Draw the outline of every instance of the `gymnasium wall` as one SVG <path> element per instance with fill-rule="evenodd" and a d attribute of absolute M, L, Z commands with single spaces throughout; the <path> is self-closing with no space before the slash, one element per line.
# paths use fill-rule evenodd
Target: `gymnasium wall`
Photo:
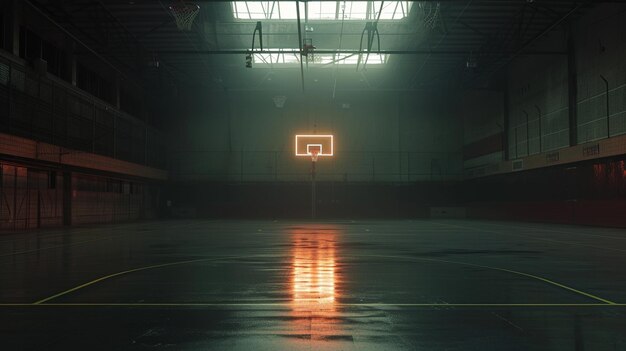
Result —
<path fill-rule="evenodd" d="M 72 174 L 72 221 L 73 225 L 96 223 L 112 223 L 142 219 L 155 218 L 158 206 L 154 187 L 141 183 L 81 174 Z"/>
<path fill-rule="evenodd" d="M 591 225 L 626 227 L 626 201 L 624 165 L 626 150 L 626 46 L 620 34 L 625 31 L 626 11 L 618 4 L 602 4 L 581 18 L 572 19 L 571 26 L 574 51 L 575 95 L 576 135 L 572 146 L 570 142 L 570 109 L 567 55 L 521 55 L 509 65 L 503 87 L 498 91 L 467 91 L 460 110 L 464 121 L 464 168 L 465 180 L 462 192 L 468 218 L 549 222 Z M 542 39 L 531 49 L 567 52 L 568 28 L 566 24 Z M 505 150 L 509 157 L 505 161 Z"/>
<path fill-rule="evenodd" d="M 313 91 L 304 94 L 300 91 L 256 91 L 209 92 L 190 96 L 197 108 L 181 112 L 185 127 L 177 131 L 171 154 L 171 175 L 175 180 L 234 181 L 304 181 L 309 179 L 310 160 L 295 158 L 294 153 L 294 134 L 335 134 L 336 157 L 319 161 L 317 169 L 319 181 L 343 181 L 408 182 L 426 180 L 448 180 L 459 179 L 462 167 L 461 153 L 462 135 L 460 121 L 450 108 L 445 96 L 418 92 L 340 91 L 335 98 Z M 283 108 L 276 107 L 272 98 L 278 95 L 286 96 L 287 100 Z"/>
<path fill-rule="evenodd" d="M 463 119 L 463 137 L 464 143 L 463 152 L 464 170 L 468 171 L 486 164 L 492 164 L 500 162 L 504 159 L 503 145 L 504 121 L 504 101 L 502 92 L 485 90 L 479 91 L 468 91 L 461 95 L 457 112 Z"/>
<path fill-rule="evenodd" d="M 159 187 L 145 182 L 120 179 L 74 172 L 70 173 L 50 168 L 42 168 L 24 164 L 2 162 L 0 166 L 0 231 L 10 231 L 57 227 L 67 224 L 77 225 L 97 223 L 112 223 L 142 219 L 156 218 L 159 208 Z"/>
<path fill-rule="evenodd" d="M 478 145 L 488 145 L 481 156 L 470 152 L 471 157 L 465 159 L 465 172 L 469 177 L 504 171 L 499 163 L 503 160 L 502 149 L 495 150 L 493 141 L 502 131 L 508 136 L 508 143 L 505 147 L 511 160 L 523 159 L 529 156 L 543 154 L 550 158 L 558 158 L 558 151 L 570 146 L 568 67 L 568 55 L 521 55 L 513 61 L 508 68 L 505 87 L 499 92 L 468 92 L 464 105 L 460 109 L 465 122 L 465 135 L 464 144 L 466 151 Z M 578 19 L 573 20 L 572 27 L 576 76 L 577 144 L 591 144 L 608 137 L 617 137 L 626 133 L 626 46 L 620 33 L 624 33 L 626 20 L 625 8 L 617 4 L 603 4 Z M 562 26 L 557 30 L 543 38 L 533 49 L 567 52 L 568 26 Z M 496 108 L 485 111 L 474 107 L 482 105 L 505 106 L 505 89 L 508 93 L 508 104 L 506 110 L 509 120 L 507 131 L 503 131 L 505 109 Z M 586 159 L 585 155 L 581 154 L 573 161 Z M 523 163 L 517 165 L 524 169 Z"/>
<path fill-rule="evenodd" d="M 31 169 L 19 165 L 2 163 L 1 167 L 0 206 L 0 230 L 17 230 L 60 226 L 63 222 L 63 183 L 61 173 Z"/>
<path fill-rule="evenodd" d="M 620 156 L 601 160 L 593 160 L 505 174 L 494 175 L 467 180 L 464 185 L 462 194 L 466 200 L 466 213 L 468 218 L 483 219 L 530 221 L 618 227 L 626 227 L 626 157 Z"/>
<path fill-rule="evenodd" d="M 124 161 L 163 169 L 167 165 L 165 157 L 165 141 L 161 132 L 114 106 L 52 75 L 42 76 L 33 71 L 27 63 L 0 50 L 0 132 L 79 151 L 113 158 Z"/>
<path fill-rule="evenodd" d="M 171 201 L 172 206 L 166 209 L 165 215 L 176 218 L 277 218 L 311 218 L 311 182 L 227 182 L 185 181 L 172 183 L 165 191 L 164 198 Z M 335 182 L 330 181 L 317 183 L 316 188 L 317 218 L 428 218 L 431 207 L 443 207 L 460 206 L 461 187 L 459 182 L 436 181 L 405 183 L 377 182 Z"/>

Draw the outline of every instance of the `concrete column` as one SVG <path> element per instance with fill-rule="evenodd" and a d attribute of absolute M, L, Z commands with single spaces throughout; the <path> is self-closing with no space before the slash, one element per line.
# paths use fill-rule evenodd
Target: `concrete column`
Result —
<path fill-rule="evenodd" d="M 509 130 L 510 126 L 509 105 L 509 92 L 508 79 L 505 79 L 503 85 L 504 86 L 503 91 L 503 126 L 502 139 L 503 155 L 504 161 L 510 160 L 509 147 Z"/>
<path fill-rule="evenodd" d="M 121 108 L 120 100 L 121 92 L 121 79 L 120 74 L 115 74 L 114 83 L 114 104 L 118 110 L 119 109 Z"/>
<path fill-rule="evenodd" d="M 144 131 L 144 165 L 147 165 L 148 163 L 148 144 L 149 146 L 148 139 L 148 135 L 149 135 L 147 126 L 145 124 L 143 125 Z"/>
<path fill-rule="evenodd" d="M 8 24 L 5 28 L 7 29 L 7 33 L 6 37 L 8 41 L 8 48 L 15 56 L 19 56 L 20 50 L 20 26 L 22 18 L 22 4 L 20 0 L 13 0 L 9 6 Z"/>
<path fill-rule="evenodd" d="M 569 146 L 574 146 L 578 144 L 577 123 L 577 76 L 576 55 L 574 37 L 572 27 L 570 23 L 568 33 L 568 51 L 567 55 L 568 61 L 568 92 L 569 122 Z"/>
<path fill-rule="evenodd" d="M 70 226 L 72 223 L 72 198 L 73 194 L 72 183 L 72 172 L 63 172 L 63 195 L 62 199 L 63 207 L 63 224 L 66 226 Z"/>
<path fill-rule="evenodd" d="M 68 56 L 69 58 L 67 63 L 69 67 L 70 77 L 70 81 L 73 86 L 77 86 L 77 61 L 75 53 L 76 44 L 73 42 L 68 44 Z"/>

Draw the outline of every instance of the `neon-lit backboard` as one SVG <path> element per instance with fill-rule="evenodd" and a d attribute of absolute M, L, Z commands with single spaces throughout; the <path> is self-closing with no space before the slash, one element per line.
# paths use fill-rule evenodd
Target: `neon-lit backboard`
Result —
<path fill-rule="evenodd" d="M 317 151 L 319 157 L 328 157 L 334 155 L 334 144 L 333 135 L 295 135 L 295 156 L 306 156 L 311 157 L 315 150 Z"/>

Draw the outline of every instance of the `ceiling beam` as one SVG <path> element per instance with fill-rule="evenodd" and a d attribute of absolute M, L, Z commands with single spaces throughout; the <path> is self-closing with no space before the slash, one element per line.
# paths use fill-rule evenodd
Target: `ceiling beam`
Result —
<path fill-rule="evenodd" d="M 370 51 L 364 50 L 316 50 L 312 54 L 382 54 L 405 55 L 467 55 L 471 50 L 411 50 L 374 50 Z M 161 50 L 155 51 L 156 54 L 163 55 L 221 55 L 246 54 L 252 52 L 248 49 L 233 49 L 231 50 Z M 266 50 L 255 50 L 251 53 L 258 54 L 300 54 L 299 50 Z M 532 55 L 567 55 L 566 51 L 527 51 L 517 54 Z M 518 52 L 503 52 L 501 51 L 485 52 L 480 53 L 505 54 L 515 54 Z"/>

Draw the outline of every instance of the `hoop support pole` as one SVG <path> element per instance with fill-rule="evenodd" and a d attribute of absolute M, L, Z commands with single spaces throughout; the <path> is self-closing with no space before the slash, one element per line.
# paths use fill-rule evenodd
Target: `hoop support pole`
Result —
<path fill-rule="evenodd" d="M 315 161 L 311 161 L 311 213 L 312 219 L 316 219 L 316 163 Z"/>

